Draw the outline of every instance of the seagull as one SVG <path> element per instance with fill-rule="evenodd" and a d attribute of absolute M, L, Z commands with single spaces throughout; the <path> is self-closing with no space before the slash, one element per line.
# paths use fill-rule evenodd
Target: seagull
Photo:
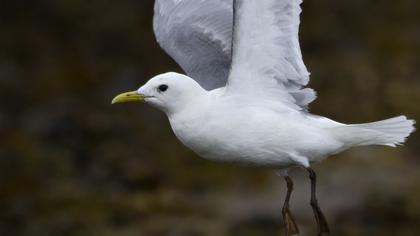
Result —
<path fill-rule="evenodd" d="M 326 218 L 320 208 L 316 195 L 316 174 L 311 165 L 352 147 L 371 145 L 383 145 L 395 147 L 404 143 L 406 139 L 414 130 L 415 121 L 401 116 L 371 123 L 355 124 L 345 124 L 320 116 L 309 113 L 308 105 L 317 98 L 313 89 L 307 87 L 310 75 L 303 61 L 298 38 L 302 0 L 155 0 L 154 29 L 158 43 L 185 71 L 186 75 L 173 72 L 166 73 L 155 76 L 137 90 L 121 94 L 115 97 L 111 103 L 144 102 L 166 113 L 175 136 L 186 146 L 202 157 L 210 160 L 243 165 L 270 168 L 283 176 L 287 184 L 287 192 L 282 211 L 286 236 L 299 235 L 299 229 L 288 206 L 293 188 L 293 182 L 289 174 L 290 169 L 300 167 L 308 170 L 311 183 L 311 204 L 317 224 L 318 235 L 329 235 L 330 231 Z"/>

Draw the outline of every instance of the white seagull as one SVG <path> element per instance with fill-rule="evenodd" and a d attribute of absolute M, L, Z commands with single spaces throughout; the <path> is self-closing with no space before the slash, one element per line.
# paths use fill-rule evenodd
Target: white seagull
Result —
<path fill-rule="evenodd" d="M 401 116 L 377 122 L 360 124 L 343 124 L 327 118 L 310 114 L 307 107 L 316 97 L 314 90 L 305 87 L 309 81 L 309 74 L 303 62 L 298 37 L 302 0 L 156 0 L 155 7 L 154 28 L 157 39 L 163 49 L 178 62 L 188 76 L 172 72 L 158 75 L 136 91 L 121 94 L 114 98 L 113 103 L 120 103 L 132 101 L 142 101 L 159 109 L 167 115 L 174 133 L 181 142 L 200 156 L 206 159 L 274 169 L 284 176 L 288 189 L 282 213 L 284 218 L 286 235 L 298 235 L 299 231 L 289 209 L 289 201 L 293 186 L 288 170 L 294 167 L 303 167 L 309 171 L 311 182 L 311 202 L 318 227 L 318 235 L 329 235 L 328 223 L 318 205 L 316 197 L 316 176 L 310 165 L 352 147 L 370 145 L 384 145 L 394 147 L 405 142 L 406 138 L 414 131 L 414 121 Z"/>

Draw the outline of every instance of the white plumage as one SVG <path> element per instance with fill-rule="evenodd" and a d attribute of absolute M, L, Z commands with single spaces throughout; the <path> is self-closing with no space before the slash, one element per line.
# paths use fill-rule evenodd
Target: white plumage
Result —
<path fill-rule="evenodd" d="M 246 94 L 231 92 L 226 88 L 217 89 L 209 92 L 201 88 L 198 83 L 186 76 L 175 73 L 167 73 L 153 78 L 144 86 L 140 88 L 137 92 L 148 97 L 145 101 L 165 112 L 176 135 L 185 145 L 201 156 L 208 159 L 241 164 L 276 168 L 281 169 L 297 166 L 309 167 L 310 163 L 320 161 L 329 156 L 354 146 L 371 145 L 375 144 L 393 146 L 403 143 L 405 139 L 413 130 L 413 121 L 407 119 L 403 116 L 379 122 L 356 125 L 347 125 L 322 117 L 309 114 L 276 100 L 271 101 L 266 98 L 261 98 L 251 92 Z M 160 92 L 157 88 L 163 84 L 168 86 L 168 91 Z"/>
<path fill-rule="evenodd" d="M 309 88 L 305 88 L 309 81 L 309 74 L 303 62 L 298 38 L 301 8 L 301 0 L 235 0 L 233 8 L 230 0 L 156 0 L 154 27 L 159 43 L 185 70 L 190 77 L 173 73 L 158 75 L 141 88 L 137 92 L 154 97 L 145 100 L 166 112 L 176 135 L 183 143 L 201 156 L 209 159 L 251 165 L 284 168 L 302 165 L 306 167 L 331 155 L 355 146 L 375 144 L 393 146 L 403 143 L 405 139 L 413 130 L 413 121 L 407 119 L 403 116 L 388 120 L 368 124 L 354 125 L 347 125 L 322 117 L 311 115 L 306 111 L 308 104 L 315 99 L 315 92 Z M 169 85 L 169 90 L 163 94 L 154 89 L 162 84 Z M 179 108 L 172 107 L 172 103 L 180 105 Z"/>
<path fill-rule="evenodd" d="M 309 83 L 309 74 L 303 62 L 298 39 L 299 25 L 300 21 L 299 16 L 301 11 L 300 4 L 300 0 L 285 1 L 271 0 L 264 0 L 262 1 L 237 1 L 236 5 L 235 24 L 233 37 L 234 43 L 233 49 L 232 68 L 228 83 L 228 88 L 242 93 L 253 92 L 258 92 L 259 96 L 287 103 L 291 106 L 299 105 L 297 106 L 305 107 L 315 99 L 315 94 L 311 88 L 301 89 Z"/>
<path fill-rule="evenodd" d="M 207 159 L 255 166 L 269 167 L 281 171 L 288 183 L 288 195 L 283 209 L 288 235 L 296 235 L 298 231 L 288 207 L 292 181 L 287 175 L 287 170 L 292 167 L 300 166 L 308 169 L 312 182 L 312 196 L 311 201 L 318 224 L 319 235 L 329 234 L 328 226 L 315 198 L 315 174 L 310 167 L 311 163 L 320 161 L 331 155 L 355 146 L 374 145 L 385 145 L 394 147 L 403 143 L 414 129 L 414 121 L 402 116 L 372 123 L 347 125 L 322 117 L 310 114 L 307 110 L 307 105 L 316 98 L 314 90 L 305 87 L 309 81 L 309 74 L 303 62 L 298 37 L 301 7 L 301 0 L 234 0 L 232 5 L 232 0 L 156 0 L 154 26 L 158 41 L 164 50 L 175 59 L 189 76 L 173 73 L 160 74 L 136 91 L 115 97 L 114 102 L 120 102 L 142 100 L 166 113 L 175 134 L 181 142 L 201 156 Z"/>

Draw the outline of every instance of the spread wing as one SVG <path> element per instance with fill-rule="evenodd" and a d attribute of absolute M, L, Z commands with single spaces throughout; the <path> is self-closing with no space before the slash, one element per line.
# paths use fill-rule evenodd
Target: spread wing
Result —
<path fill-rule="evenodd" d="M 305 110 L 308 104 L 313 101 L 316 97 L 315 93 L 312 89 L 304 88 L 309 82 L 309 74 L 303 62 L 298 38 L 301 8 L 300 9 L 301 0 L 234 0 L 234 24 L 232 68 L 230 73 L 227 87 L 231 92 L 242 93 L 248 96 L 253 93 L 253 97 L 259 97 L 271 101 L 275 99 L 296 109 Z"/>
<path fill-rule="evenodd" d="M 231 45 L 233 22 L 233 15 L 232 0 L 156 0 L 155 4 L 154 29 L 156 37 L 160 45 L 181 67 L 186 73 L 200 84 L 205 89 L 210 90 L 225 86 L 228 77 L 231 61 Z"/>

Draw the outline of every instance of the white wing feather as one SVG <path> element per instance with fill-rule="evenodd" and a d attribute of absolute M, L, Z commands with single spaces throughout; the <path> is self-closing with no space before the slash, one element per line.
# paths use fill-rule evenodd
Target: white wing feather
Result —
<path fill-rule="evenodd" d="M 234 7 L 235 11 L 233 43 L 233 55 L 231 72 L 229 76 L 227 90 L 235 93 L 254 94 L 253 97 L 259 97 L 272 100 L 276 99 L 296 109 L 306 109 L 307 105 L 316 98 L 315 92 L 311 89 L 303 87 L 309 83 L 309 74 L 303 62 L 298 38 L 301 8 L 300 9 L 301 0 L 235 0 Z"/>

